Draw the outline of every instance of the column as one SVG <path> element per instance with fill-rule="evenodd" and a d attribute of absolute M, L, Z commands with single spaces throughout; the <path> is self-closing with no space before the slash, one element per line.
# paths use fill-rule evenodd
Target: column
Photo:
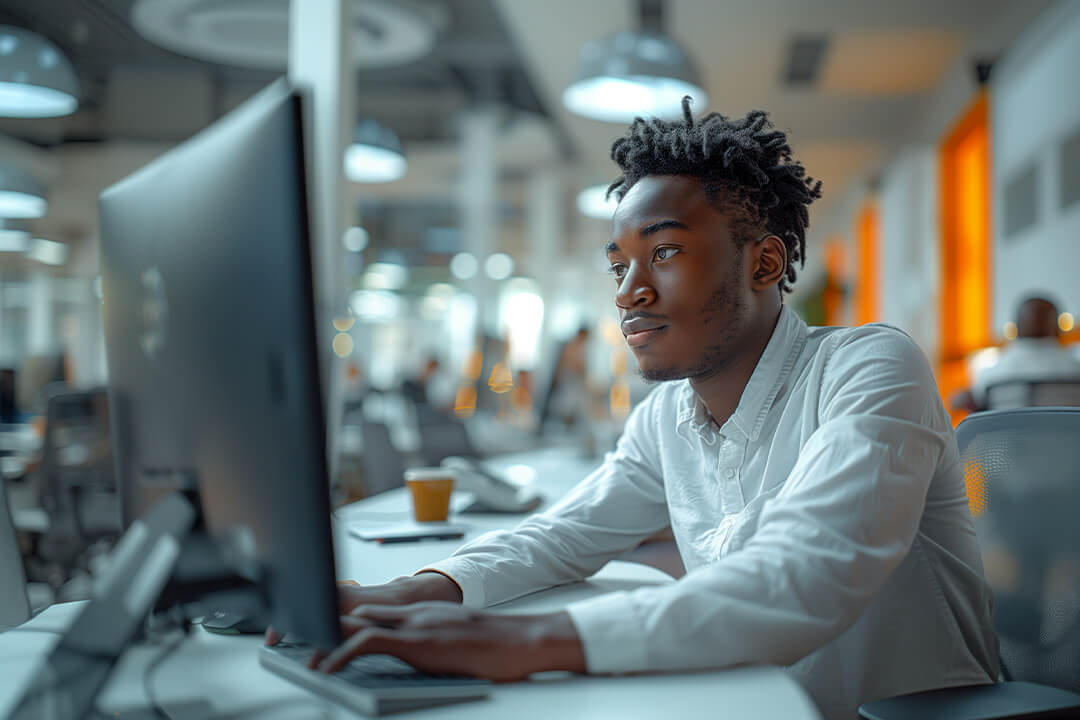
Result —
<path fill-rule="evenodd" d="M 527 214 L 529 249 L 528 257 L 533 276 L 540 288 L 545 307 L 541 336 L 539 366 L 544 369 L 558 339 L 552 336 L 552 320 L 558 288 L 558 254 L 565 232 L 566 225 L 563 176 L 556 167 L 544 167 L 533 173 L 529 182 Z"/>
<path fill-rule="evenodd" d="M 349 0 L 294 0 L 290 4 L 288 76 L 292 82 L 309 90 L 309 104 L 306 115 L 308 148 L 309 198 L 311 209 L 315 299 L 320 367 L 327 424 L 328 463 L 331 481 L 337 477 L 338 442 L 342 411 L 341 363 L 332 351 L 333 318 L 346 303 L 342 239 L 345 225 L 346 191 L 343 174 L 344 151 L 353 123 L 354 76 L 351 61 L 351 17 Z"/>
<path fill-rule="evenodd" d="M 53 352 L 57 346 L 54 335 L 52 285 L 52 278 L 43 271 L 36 269 L 31 271 L 29 281 L 29 301 L 27 319 L 27 331 L 26 354 L 31 355 L 41 355 Z"/>
<path fill-rule="evenodd" d="M 494 107 L 482 107 L 465 112 L 461 123 L 463 164 L 461 194 L 462 222 L 465 250 L 474 255 L 479 265 L 478 272 L 468 286 L 477 299 L 477 327 L 480 332 L 495 333 L 497 318 L 495 307 L 498 289 L 483 269 L 485 261 L 495 250 L 497 231 L 497 134 L 498 112 Z"/>

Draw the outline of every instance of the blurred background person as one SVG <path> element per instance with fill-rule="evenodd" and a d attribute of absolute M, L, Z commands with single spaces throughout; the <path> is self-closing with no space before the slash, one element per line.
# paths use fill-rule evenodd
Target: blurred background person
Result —
<path fill-rule="evenodd" d="M 435 355 L 429 355 L 418 375 L 403 381 L 401 388 L 401 392 L 404 397 L 415 404 L 424 404 L 443 411 L 452 411 L 456 387 L 454 381 L 444 371 L 440 361 Z"/>
<path fill-rule="evenodd" d="M 958 392 L 952 399 L 953 407 L 971 412 L 989 409 L 987 389 L 996 384 L 1011 381 L 1037 381 L 1044 380 L 1080 382 L 1080 364 L 1060 342 L 1059 311 L 1053 302 L 1043 297 L 1033 296 L 1023 301 L 1018 308 L 1015 321 L 1017 336 L 1001 352 L 996 363 L 978 371 L 971 388 Z"/>
<path fill-rule="evenodd" d="M 589 394 L 587 384 L 587 350 L 591 330 L 586 326 L 581 326 L 576 333 L 559 348 L 553 376 L 540 413 L 539 428 L 543 429 L 545 422 L 555 420 L 568 429 L 578 428 L 588 417 Z"/>

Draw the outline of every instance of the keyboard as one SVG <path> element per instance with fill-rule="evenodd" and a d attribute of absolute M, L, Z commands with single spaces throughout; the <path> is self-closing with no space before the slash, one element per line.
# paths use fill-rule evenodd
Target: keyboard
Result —
<path fill-rule="evenodd" d="M 374 716 L 452 703 L 485 698 L 490 694 L 491 683 L 486 680 L 463 676 L 422 673 L 403 661 L 388 655 L 366 655 L 355 658 L 343 669 L 330 675 L 309 669 L 305 666 L 313 651 L 310 646 L 285 642 L 260 648 L 260 664 L 267 669 L 286 678 L 310 691 L 339 703 L 357 712 Z"/>

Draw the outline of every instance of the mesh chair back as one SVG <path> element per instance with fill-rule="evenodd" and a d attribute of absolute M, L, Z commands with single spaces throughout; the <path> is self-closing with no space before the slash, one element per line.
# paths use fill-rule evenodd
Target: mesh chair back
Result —
<path fill-rule="evenodd" d="M 965 419 L 956 430 L 971 505 L 988 580 L 994 592 L 994 623 L 999 635 L 1002 660 L 1013 679 L 1037 682 L 1080 692 L 1080 448 L 1080 408 L 1031 408 L 977 413 Z"/>
<path fill-rule="evenodd" d="M 991 384 L 986 390 L 987 407 L 992 410 L 997 410 L 1027 407 L 1080 407 L 1080 381 L 1073 379 L 1047 379 L 1045 380 L 1012 380 Z"/>

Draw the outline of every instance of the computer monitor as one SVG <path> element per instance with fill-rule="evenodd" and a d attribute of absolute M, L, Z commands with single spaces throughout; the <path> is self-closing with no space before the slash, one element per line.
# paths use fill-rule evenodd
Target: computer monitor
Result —
<path fill-rule="evenodd" d="M 330 648 L 339 642 L 324 417 L 318 369 L 301 94 L 282 79 L 210 127 L 105 191 L 100 200 L 101 256 L 105 332 L 116 468 L 126 520 L 142 515 L 161 496 L 173 490 L 197 490 L 206 533 L 231 571 L 266 586 L 274 624 L 319 647 Z M 192 567 L 205 562 L 206 557 L 192 557 Z"/>
<path fill-rule="evenodd" d="M 113 568 L 96 583 L 93 597 L 25 695 L 18 717 L 31 717 L 45 692 L 63 690 L 71 707 L 89 706 L 112 666 L 171 576 L 174 600 L 246 587 L 222 598 L 258 593 L 268 598 L 273 625 L 317 647 L 331 649 L 340 641 L 331 530 L 324 419 L 317 358 L 301 94 L 281 79 L 213 125 L 104 192 L 100 201 L 100 233 L 109 398 L 116 471 L 129 528 L 113 553 Z"/>
<path fill-rule="evenodd" d="M 9 368 L 0 368 L 0 424 L 11 424 L 15 423 L 18 416 L 16 398 L 16 375 L 14 370 Z"/>

